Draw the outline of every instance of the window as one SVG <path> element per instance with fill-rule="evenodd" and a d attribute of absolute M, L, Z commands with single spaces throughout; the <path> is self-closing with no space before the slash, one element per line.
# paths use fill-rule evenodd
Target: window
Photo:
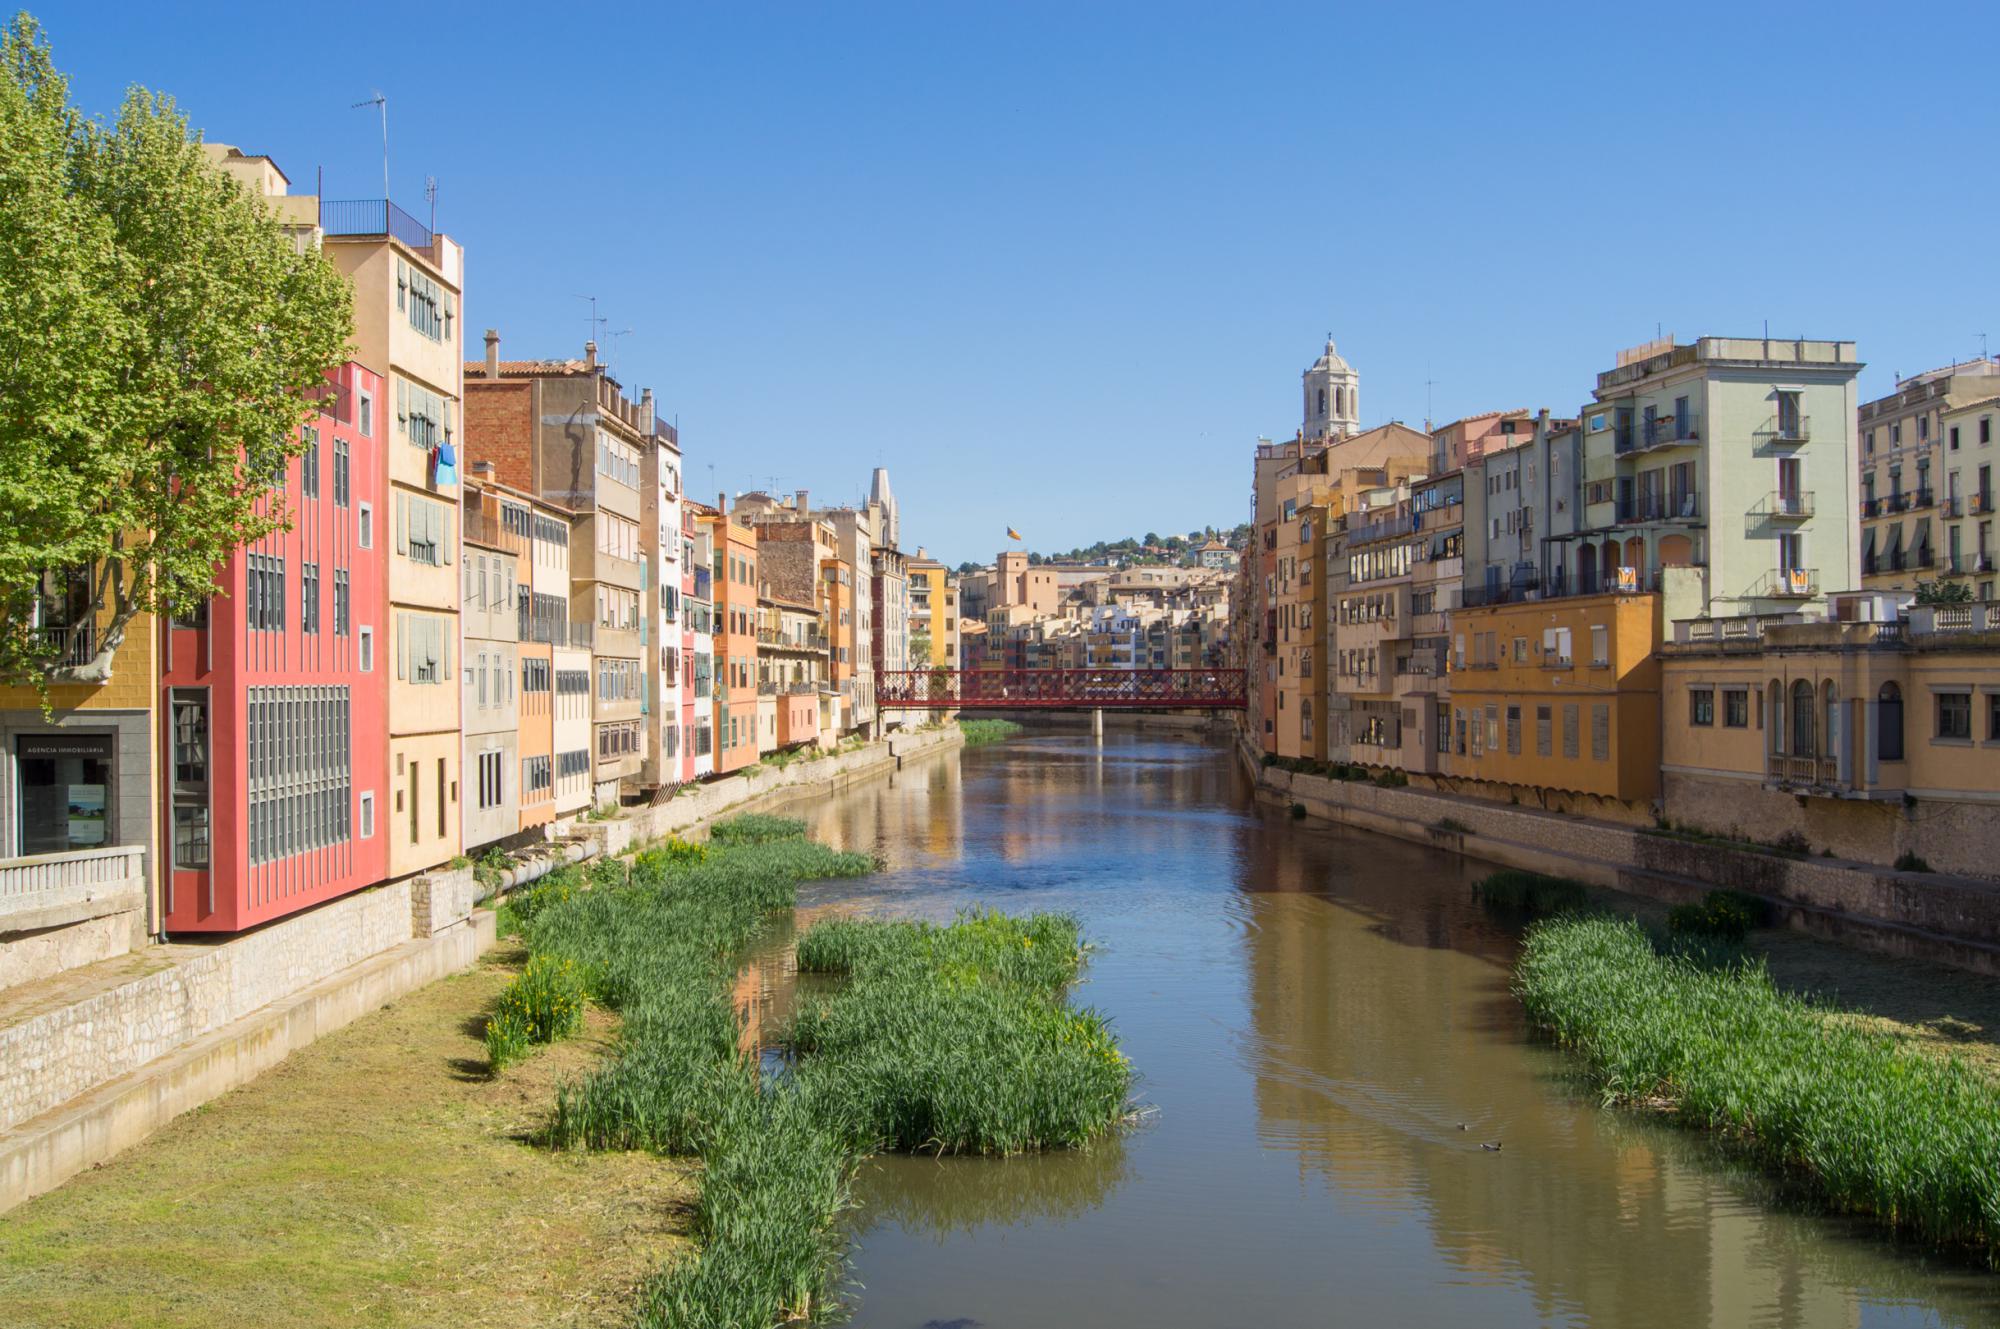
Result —
<path fill-rule="evenodd" d="M 495 750 L 478 754 L 478 807 L 483 810 L 500 806 L 504 801 L 503 778 L 503 765 L 504 753 Z"/>
<path fill-rule="evenodd" d="M 373 414 L 374 404 L 371 394 L 361 393 L 358 397 L 358 432 L 365 437 L 373 437 Z"/>
<path fill-rule="evenodd" d="M 550 755 L 530 756 L 522 760 L 521 797 L 523 802 L 538 801 L 547 798 L 552 790 L 553 776 Z"/>
<path fill-rule="evenodd" d="M 396 262 L 396 308 L 404 311 L 410 327 L 431 341 L 451 341 L 456 313 L 454 294 L 417 268 L 399 257 Z"/>
<path fill-rule="evenodd" d="M 1711 687 L 1689 688 L 1689 724 L 1693 726 L 1707 727 L 1714 725 L 1714 691 Z"/>
<path fill-rule="evenodd" d="M 1486 705 L 1483 714 L 1485 732 L 1484 741 L 1484 749 L 1497 753 L 1500 748 L 1500 729 L 1499 710 L 1496 705 Z"/>
<path fill-rule="evenodd" d="M 350 591 L 349 572 L 345 569 L 337 569 L 334 574 L 333 589 L 333 606 L 334 632 L 336 636 L 347 636 L 350 629 Z"/>
<path fill-rule="evenodd" d="M 635 659 L 599 658 L 597 699 L 606 702 L 633 701 L 639 698 L 641 686 L 640 661 Z"/>
<path fill-rule="evenodd" d="M 209 691 L 202 688 L 176 688 L 171 691 L 173 831 L 173 866 L 181 870 L 207 870 L 210 866 L 210 762 Z"/>
<path fill-rule="evenodd" d="M 598 473 L 633 488 L 638 488 L 640 467 L 636 449 L 600 430 L 598 434 Z"/>
<path fill-rule="evenodd" d="M 1609 666 L 1608 633 L 1608 625 L 1599 624 L 1591 626 L 1591 644 L 1592 654 L 1591 663 L 1595 666 Z"/>
<path fill-rule="evenodd" d="M 1747 689 L 1724 689 L 1724 726 L 1734 728 L 1747 728 L 1749 723 L 1749 703 Z"/>
<path fill-rule="evenodd" d="M 1567 759 L 1576 759 L 1579 755 L 1579 719 L 1580 707 L 1576 704 L 1565 704 L 1563 708 L 1563 756 Z"/>
<path fill-rule="evenodd" d="M 453 433 L 446 398 L 399 377 L 396 381 L 398 431 L 406 437 L 411 445 L 427 450 L 452 441 Z"/>
<path fill-rule="evenodd" d="M 246 581 L 245 612 L 246 626 L 253 631 L 281 631 L 285 629 L 286 588 L 284 559 L 267 555 L 253 554 L 246 559 Z"/>
<path fill-rule="evenodd" d="M 1609 760 L 1610 752 L 1611 719 L 1610 706 L 1606 704 L 1593 704 L 1592 709 L 1592 760 L 1602 761 Z"/>
<path fill-rule="evenodd" d="M 1950 741 L 1966 741 L 1971 739 L 1971 694 L 1964 691 L 1941 691 L 1936 694 L 1936 738 Z"/>
<path fill-rule="evenodd" d="M 1991 442 L 1991 417 L 1982 415 L 1979 422 L 1979 443 L 1983 445 Z"/>
<path fill-rule="evenodd" d="M 246 754 L 248 835 L 251 864 L 272 862 L 350 840 L 351 744 L 348 688 L 318 685 L 248 689 Z"/>
<path fill-rule="evenodd" d="M 587 749 L 579 749 L 559 754 L 557 758 L 557 778 L 563 780 L 588 774 L 590 767 L 590 755 Z"/>
<path fill-rule="evenodd" d="M 375 833 L 375 795 L 371 790 L 360 794 L 359 838 L 365 839 L 372 838 Z"/>
<path fill-rule="evenodd" d="M 548 693 L 551 689 L 552 672 L 550 660 L 542 658 L 527 658 L 522 661 L 521 684 L 522 693 Z"/>
<path fill-rule="evenodd" d="M 597 529 L 597 549 L 600 554 L 636 562 L 639 555 L 639 524 L 611 513 L 599 511 L 594 519 Z"/>
<path fill-rule="evenodd" d="M 448 620 L 415 612 L 399 612 L 396 616 L 396 677 L 415 684 L 436 685 L 451 677 L 450 661 L 452 634 L 446 630 Z"/>
<path fill-rule="evenodd" d="M 397 493 L 395 499 L 397 553 L 405 553 L 412 562 L 428 566 L 441 566 L 451 563 L 452 530 L 451 511 L 446 505 L 408 494 Z"/>
<path fill-rule="evenodd" d="M 1536 714 L 1536 752 L 1539 757 L 1549 757 L 1552 753 L 1552 708 L 1548 706 L 1538 706 Z"/>
<path fill-rule="evenodd" d="M 2000 693 L 1987 693 L 1989 722 L 1988 727 L 1988 742 L 2000 742 Z"/>
<path fill-rule="evenodd" d="M 1517 705 L 1509 705 L 1506 709 L 1506 734 L 1508 755 L 1517 756 L 1521 754 L 1521 725 L 1522 717 L 1521 708 Z"/>
<path fill-rule="evenodd" d="M 637 753 L 639 749 L 640 727 L 637 721 L 622 721 L 599 725 L 597 731 L 598 749 L 597 753 L 599 760 L 614 760 Z"/>
<path fill-rule="evenodd" d="M 306 442 L 306 448 L 301 460 L 301 486 L 303 497 L 318 498 L 320 491 L 320 433 L 316 427 L 306 426 L 303 431 Z"/>
<path fill-rule="evenodd" d="M 1948 429 L 1948 449 L 1954 451 L 1959 449 L 1960 443 L 1960 431 L 1959 426 L 1953 425 Z"/>
<path fill-rule="evenodd" d="M 373 628 L 363 626 L 359 632 L 358 655 L 358 667 L 361 672 L 372 672 L 373 664 Z"/>
<path fill-rule="evenodd" d="M 301 632 L 318 635 L 320 629 L 319 569 L 317 563 L 301 563 Z"/>

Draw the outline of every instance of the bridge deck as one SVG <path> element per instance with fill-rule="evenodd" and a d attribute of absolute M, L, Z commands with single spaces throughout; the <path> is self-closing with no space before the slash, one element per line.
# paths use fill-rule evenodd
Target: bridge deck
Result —
<path fill-rule="evenodd" d="M 1179 709 L 1184 708 L 1243 709 L 1247 705 L 1244 671 L 1228 669 L 1010 669 L 965 671 L 942 669 L 885 671 L 877 675 L 876 700 L 879 707 L 915 709 L 1003 710 Z"/>

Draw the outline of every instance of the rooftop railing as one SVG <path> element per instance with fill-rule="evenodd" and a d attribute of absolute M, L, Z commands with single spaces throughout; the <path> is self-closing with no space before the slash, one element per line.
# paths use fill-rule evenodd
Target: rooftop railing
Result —
<path fill-rule="evenodd" d="M 358 237 L 381 236 L 393 238 L 413 248 L 428 249 L 435 241 L 434 231 L 390 201 L 381 199 L 360 200 L 323 200 L 320 205 L 320 228 L 326 235 L 336 237 Z"/>

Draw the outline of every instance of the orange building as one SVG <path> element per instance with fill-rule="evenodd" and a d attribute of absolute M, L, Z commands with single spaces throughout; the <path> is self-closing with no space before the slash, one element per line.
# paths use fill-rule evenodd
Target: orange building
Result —
<path fill-rule="evenodd" d="M 758 609 L 757 534 L 753 528 L 719 512 L 699 517 L 712 533 L 715 751 L 714 770 L 723 775 L 754 763 L 759 756 L 756 622 Z"/>

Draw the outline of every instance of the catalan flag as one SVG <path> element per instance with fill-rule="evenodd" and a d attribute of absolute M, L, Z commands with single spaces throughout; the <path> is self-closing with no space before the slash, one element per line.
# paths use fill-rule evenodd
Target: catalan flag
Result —
<path fill-rule="evenodd" d="M 1008 538 L 1020 542 L 1023 538 L 1018 531 L 1010 526 L 1006 531 Z"/>

